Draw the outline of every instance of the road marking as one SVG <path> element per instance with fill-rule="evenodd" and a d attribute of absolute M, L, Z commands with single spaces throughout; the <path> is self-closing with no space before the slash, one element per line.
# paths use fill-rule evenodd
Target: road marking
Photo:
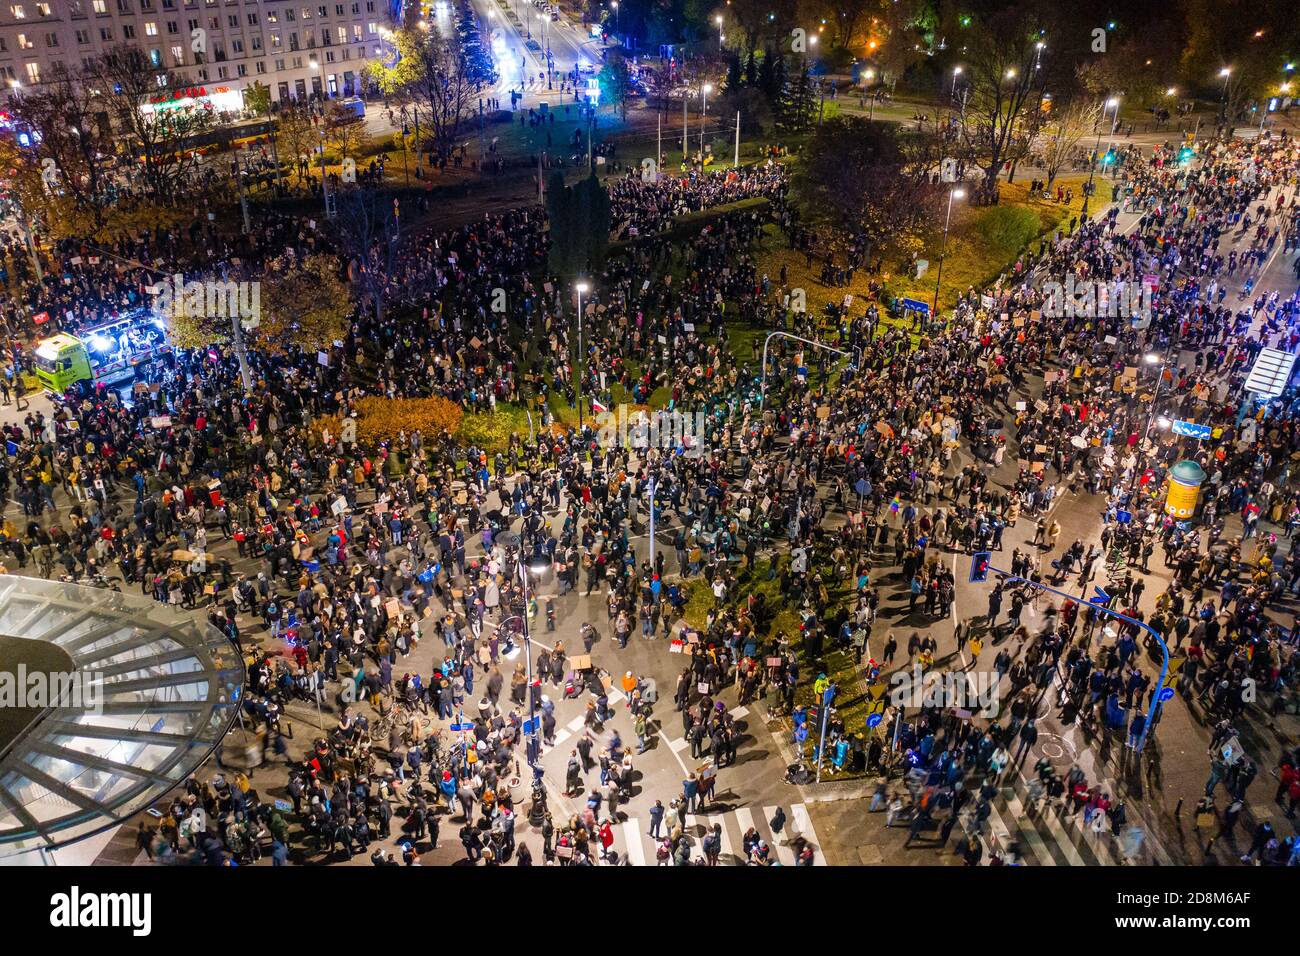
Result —
<path fill-rule="evenodd" d="M 1018 821 L 1025 820 L 1030 822 L 1028 826 L 1018 824 L 1017 829 L 1020 837 L 1029 847 L 1033 856 L 1037 859 L 1040 865 L 1051 866 L 1057 866 L 1056 860 L 1044 843 L 1041 835 L 1033 824 L 1029 814 L 1012 789 L 1006 789 L 1004 793 L 1006 804 L 1013 818 Z"/>
<path fill-rule="evenodd" d="M 748 715 L 749 711 L 748 707 L 741 705 L 729 711 L 729 715 L 734 719 L 740 719 Z"/>
<path fill-rule="evenodd" d="M 665 735 L 664 738 L 667 743 L 670 749 L 675 753 L 679 753 L 687 747 L 689 743 L 685 738 L 681 738 L 673 740 L 669 740 Z"/>
<path fill-rule="evenodd" d="M 635 866 L 646 866 L 643 843 L 642 845 L 639 819 L 630 818 L 620 826 L 624 839 L 627 858 L 629 864 Z"/>
<path fill-rule="evenodd" d="M 566 728 L 559 731 L 554 738 L 554 742 L 552 745 L 552 749 L 557 748 L 560 746 L 571 737 L 574 735 Z"/>
<path fill-rule="evenodd" d="M 566 729 L 576 733 L 585 723 L 585 712 L 584 714 L 580 714 L 569 721 L 566 725 Z"/>
<path fill-rule="evenodd" d="M 795 855 L 792 849 L 788 844 L 788 832 L 777 835 L 773 832 L 770 844 L 777 856 L 779 862 L 784 866 L 795 866 Z M 769 828 L 771 818 L 776 814 L 777 806 L 763 807 L 764 818 L 769 821 Z"/>
<path fill-rule="evenodd" d="M 1064 853 L 1069 864 L 1073 866 L 1082 866 L 1086 865 L 1073 843 L 1069 835 L 1063 828 L 1054 811 L 1050 809 L 1046 809 L 1041 813 L 1040 817 L 1046 824 L 1053 837 L 1056 844 Z"/>
<path fill-rule="evenodd" d="M 725 815 L 716 815 L 698 818 L 705 825 L 706 835 L 712 832 L 715 825 L 719 827 L 720 839 L 720 857 L 732 857 L 732 846 L 726 824 Z"/>
<path fill-rule="evenodd" d="M 812 823 L 809 813 L 805 804 L 799 803 L 793 805 L 791 809 L 792 824 L 798 833 L 811 843 L 816 850 L 813 866 L 826 866 L 823 849 Z"/>
<path fill-rule="evenodd" d="M 739 807 L 734 812 L 734 816 L 742 838 L 742 852 L 743 850 L 743 842 L 745 834 L 754 826 L 753 816 L 749 808 L 745 807 Z M 741 863 L 748 862 L 742 858 Z"/>

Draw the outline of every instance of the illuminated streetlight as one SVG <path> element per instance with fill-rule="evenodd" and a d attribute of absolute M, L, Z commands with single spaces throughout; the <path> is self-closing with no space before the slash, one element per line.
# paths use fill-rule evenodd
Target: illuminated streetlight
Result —
<path fill-rule="evenodd" d="M 580 365 L 578 372 L 577 394 L 579 419 L 579 428 L 582 429 L 582 413 L 583 399 L 582 395 L 585 363 L 583 361 L 582 338 L 582 323 L 583 319 L 582 298 L 589 288 L 589 284 L 584 281 L 578 281 L 575 285 L 577 296 L 578 340 L 578 358 Z"/>
<path fill-rule="evenodd" d="M 952 206 L 954 199 L 960 199 L 965 197 L 965 191 L 959 187 L 950 190 L 940 256 L 936 273 L 936 281 L 932 317 L 937 319 L 939 298 L 943 265 L 946 252 L 946 245 L 951 217 Z"/>

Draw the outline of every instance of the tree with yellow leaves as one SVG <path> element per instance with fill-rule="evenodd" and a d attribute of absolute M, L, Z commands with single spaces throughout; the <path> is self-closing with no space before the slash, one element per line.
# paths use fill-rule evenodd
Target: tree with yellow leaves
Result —
<path fill-rule="evenodd" d="M 270 261 L 262 277 L 260 322 L 253 331 L 253 342 L 257 348 L 270 352 L 281 352 L 293 346 L 308 349 L 324 347 L 344 335 L 347 319 L 353 308 L 347 287 L 340 275 L 339 267 L 332 256 L 314 255 L 301 259 L 285 256 Z"/>

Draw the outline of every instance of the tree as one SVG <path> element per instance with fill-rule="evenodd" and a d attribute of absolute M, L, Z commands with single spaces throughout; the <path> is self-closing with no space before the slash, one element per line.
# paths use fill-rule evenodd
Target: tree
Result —
<path fill-rule="evenodd" d="M 1047 174 L 1046 184 L 1049 189 L 1083 137 L 1095 131 L 1101 120 L 1103 110 L 1098 100 L 1079 98 L 1053 110 L 1046 129 L 1041 135 L 1041 164 Z"/>
<path fill-rule="evenodd" d="M 875 58 L 881 71 L 882 82 L 887 82 L 893 87 L 906 71 L 926 58 L 927 42 L 921 24 L 923 5 L 920 0 L 881 0 L 877 8 L 877 15 L 873 20 L 877 29 L 884 37 L 883 43 L 876 49 Z"/>
<path fill-rule="evenodd" d="M 303 185 L 308 177 L 313 152 L 320 144 L 320 136 L 309 108 L 304 104 L 296 102 L 282 109 L 272 134 L 277 144 L 277 152 L 283 151 L 290 158 L 297 173 L 299 185 Z"/>
<path fill-rule="evenodd" d="M 1042 73 L 1034 67 L 1039 54 L 1038 44 L 1044 32 L 1038 25 L 1041 19 L 1035 4 L 1031 1 L 1003 9 L 970 32 L 967 73 L 970 89 L 962 134 L 963 146 L 970 161 L 983 170 L 982 202 L 996 202 L 996 180 L 1004 163 L 1015 163 L 1026 155 L 1043 117 L 1039 105 L 1043 91 Z"/>
<path fill-rule="evenodd" d="M 57 231 L 59 222 L 87 233 L 103 225 L 106 207 L 111 201 L 104 158 L 114 152 L 110 130 L 99 120 L 105 108 L 102 96 L 79 74 L 72 73 L 60 64 L 53 67 L 44 83 L 32 90 L 24 89 L 10 101 L 15 114 L 40 135 L 37 150 L 38 165 L 44 166 L 44 160 L 50 159 L 57 174 L 57 189 L 50 190 L 49 205 L 61 207 L 48 224 Z"/>
<path fill-rule="evenodd" d="M 390 62 L 368 61 L 366 75 L 385 95 L 408 96 L 419 105 L 428 124 L 435 151 L 442 159 L 449 155 L 456 135 L 474 98 L 486 83 L 496 80 L 483 80 L 481 64 L 472 66 L 463 47 L 461 35 L 454 32 L 445 37 L 440 31 L 405 28 L 392 34 L 389 39 L 394 52 Z"/>
<path fill-rule="evenodd" d="M 300 259 L 284 255 L 268 262 L 262 278 L 261 319 L 254 333 L 255 344 L 264 351 L 278 353 L 292 348 L 313 349 L 329 346 L 332 341 L 343 337 L 347 318 L 352 309 L 347 287 L 340 277 L 336 261 L 330 256 L 319 254 Z"/>
<path fill-rule="evenodd" d="M 364 117 L 335 100 L 330 103 L 325 114 L 322 124 L 327 144 L 336 151 L 340 158 L 358 158 L 368 146 L 369 140 Z"/>
<path fill-rule="evenodd" d="M 181 141 L 213 128 L 216 119 L 208 106 L 174 106 L 171 102 L 182 97 L 188 84 L 183 78 L 153 64 L 143 51 L 128 45 L 119 45 L 110 49 L 92 63 L 87 79 L 98 85 L 118 134 L 128 138 L 139 156 L 141 177 L 146 190 L 157 202 L 170 203 L 182 197 L 189 174 L 198 167 L 199 155 L 193 150 L 179 148 Z"/>
<path fill-rule="evenodd" d="M 620 54 L 612 53 L 597 75 L 602 99 L 612 104 L 620 106 L 622 118 L 626 119 L 627 96 L 631 86 L 630 73 L 626 59 Z"/>
<path fill-rule="evenodd" d="M 901 133 L 895 126 L 854 116 L 836 116 L 816 128 L 794 176 L 793 187 L 801 207 L 811 219 L 829 227 L 829 234 L 847 239 L 859 236 L 874 244 L 886 239 L 897 241 L 914 236 L 941 215 L 945 188 L 932 182 L 925 164 L 910 161 Z"/>
<path fill-rule="evenodd" d="M 244 90 L 244 105 L 246 110 L 254 116 L 264 116 L 270 114 L 271 102 L 271 91 L 267 85 L 259 81 L 255 81 Z"/>
<path fill-rule="evenodd" d="M 593 172 L 572 187 L 565 187 L 561 173 L 554 174 L 548 184 L 546 199 L 550 236 L 549 263 L 551 272 L 562 278 L 593 273 L 601 268 L 608 248 L 611 225 L 611 208 L 608 194 Z"/>
<path fill-rule="evenodd" d="M 382 322 L 391 286 L 389 278 L 396 270 L 400 245 L 400 219 L 390 197 L 368 187 L 344 192 L 339 196 L 337 222 L 340 251 L 346 259 L 353 295 L 359 307 L 372 312 Z M 402 290 L 409 294 L 413 289 Z"/>
<path fill-rule="evenodd" d="M 779 121 L 782 128 L 790 132 L 801 132 L 811 125 L 817 113 L 818 105 L 818 95 L 806 56 L 800 64 L 800 70 L 789 83 L 783 96 L 779 100 L 778 111 Z"/>
<path fill-rule="evenodd" d="M 830 27 L 830 34 L 833 48 L 843 50 L 851 46 L 855 37 L 868 24 L 870 15 L 879 7 L 878 0 L 818 0 L 815 7 L 821 18 L 826 20 Z"/>
<path fill-rule="evenodd" d="M 726 9 L 736 25 L 741 43 L 741 49 L 746 55 L 775 43 L 784 49 L 789 47 L 796 9 L 795 0 L 734 0 Z"/>

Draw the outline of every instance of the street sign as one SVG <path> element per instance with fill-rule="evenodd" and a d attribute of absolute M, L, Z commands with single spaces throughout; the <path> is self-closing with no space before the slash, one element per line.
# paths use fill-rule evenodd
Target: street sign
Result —
<path fill-rule="evenodd" d="M 1170 687 L 1165 687 L 1160 692 L 1159 699 L 1162 703 L 1167 702 L 1175 696 L 1174 688 Z"/>
<path fill-rule="evenodd" d="M 475 725 L 470 722 L 460 722 L 450 725 L 449 729 L 454 732 L 466 732 L 473 731 Z"/>
<path fill-rule="evenodd" d="M 928 303 L 913 299 L 908 298 L 904 298 L 899 301 L 899 309 L 919 312 L 925 314 L 929 314 L 930 308 Z"/>
<path fill-rule="evenodd" d="M 1130 524 L 1132 520 L 1132 515 L 1130 511 L 1118 510 L 1116 513 L 1116 522 L 1121 525 L 1125 525 Z"/>
<path fill-rule="evenodd" d="M 855 484 L 854 489 L 859 496 L 863 497 L 871 491 L 871 484 L 864 478 L 860 478 Z"/>
<path fill-rule="evenodd" d="M 1103 589 L 1099 586 L 1094 586 L 1095 595 L 1090 599 L 1089 603 L 1094 605 L 1103 606 L 1108 606 L 1112 597 Z"/>
<path fill-rule="evenodd" d="M 878 712 L 869 714 L 866 719 L 866 727 L 873 728 L 879 725 L 883 719 L 883 714 Z"/>
<path fill-rule="evenodd" d="M 1213 428 L 1209 426 L 1182 420 L 1173 420 L 1171 430 L 1174 434 L 1206 441 L 1212 437 Z"/>
<path fill-rule="evenodd" d="M 987 581 L 989 570 L 991 556 L 991 552 L 984 551 L 973 554 L 969 583 L 981 583 Z"/>
<path fill-rule="evenodd" d="M 521 731 L 524 736 L 530 736 L 536 731 L 540 729 L 540 720 L 536 718 L 528 718 L 523 721 L 521 727 Z"/>

